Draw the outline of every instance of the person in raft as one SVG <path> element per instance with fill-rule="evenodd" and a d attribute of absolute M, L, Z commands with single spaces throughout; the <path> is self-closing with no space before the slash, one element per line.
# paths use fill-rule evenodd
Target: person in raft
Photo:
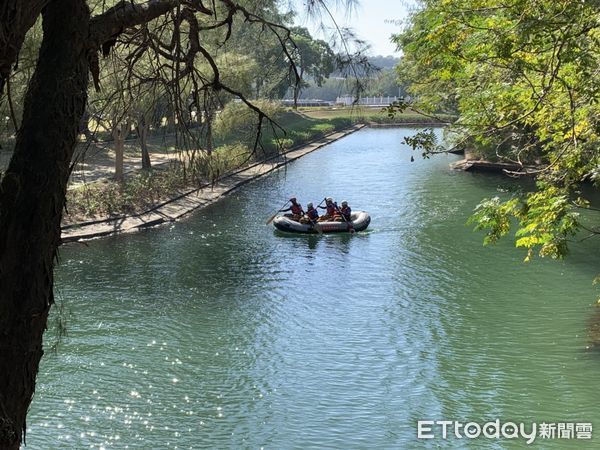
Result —
<path fill-rule="evenodd" d="M 319 214 L 317 210 L 313 207 L 313 203 L 308 202 L 307 206 L 307 210 L 304 217 L 299 221 L 302 223 L 310 223 L 314 224 L 319 218 Z"/>
<path fill-rule="evenodd" d="M 338 221 L 345 221 L 350 222 L 351 220 L 351 208 L 349 207 L 348 202 L 344 200 L 341 204 L 342 206 L 340 210 L 339 208 L 336 212 L 335 220 Z"/>
<path fill-rule="evenodd" d="M 337 209 L 337 205 L 333 200 L 331 197 L 327 197 L 326 200 L 326 206 L 317 206 L 319 207 L 317 208 L 326 209 L 326 213 L 324 215 L 320 217 L 319 221 L 333 220 L 334 217 Z"/>
<path fill-rule="evenodd" d="M 302 207 L 298 202 L 297 204 L 297 200 L 294 196 L 289 200 L 292 204 L 289 208 L 280 210 L 282 212 L 284 212 L 291 211 L 292 215 L 292 219 L 296 221 L 299 221 L 300 219 L 304 214 Z"/>

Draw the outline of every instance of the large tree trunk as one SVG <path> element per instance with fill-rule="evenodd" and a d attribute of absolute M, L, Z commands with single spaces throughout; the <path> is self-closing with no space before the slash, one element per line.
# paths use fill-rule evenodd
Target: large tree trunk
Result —
<path fill-rule="evenodd" d="M 86 45 L 89 28 L 89 11 L 84 0 L 54 0 L 47 5 L 43 12 L 44 36 L 35 73 L 31 81 L 25 100 L 22 124 L 17 136 L 14 155 L 0 186 L 0 448 L 18 449 L 25 429 L 26 416 L 35 388 L 35 380 L 42 353 L 42 336 L 46 326 L 49 309 L 53 301 L 53 265 L 60 239 L 60 225 L 71 159 L 76 143 L 79 120 L 85 108 L 88 77 L 87 49 Z"/>

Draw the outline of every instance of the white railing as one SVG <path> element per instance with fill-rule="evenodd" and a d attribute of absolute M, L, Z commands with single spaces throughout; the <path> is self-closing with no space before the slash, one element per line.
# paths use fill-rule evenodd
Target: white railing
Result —
<path fill-rule="evenodd" d="M 336 104 L 342 104 L 348 106 L 355 104 L 363 105 L 368 106 L 387 106 L 396 101 L 400 99 L 400 97 L 394 96 L 382 96 L 364 97 L 360 97 L 357 103 L 355 103 L 356 98 L 347 94 L 346 96 L 336 97 Z"/>

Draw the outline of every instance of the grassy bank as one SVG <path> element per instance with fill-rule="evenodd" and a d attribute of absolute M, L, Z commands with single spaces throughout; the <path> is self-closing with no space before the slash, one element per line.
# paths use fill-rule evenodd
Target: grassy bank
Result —
<path fill-rule="evenodd" d="M 275 135 L 271 129 L 266 133 L 265 138 L 270 149 L 274 150 L 279 147 L 287 150 L 291 148 L 322 137 L 330 133 L 344 129 L 352 126 L 354 122 L 349 117 L 340 117 L 320 118 L 303 115 L 293 111 L 283 111 L 276 118 L 277 123 L 286 131 L 285 135 L 280 132 Z"/>
<path fill-rule="evenodd" d="M 364 123 L 397 125 L 408 124 L 429 124 L 439 122 L 431 117 L 427 117 L 409 110 L 389 118 L 387 113 L 383 108 L 375 107 L 355 106 L 357 107 L 314 107 L 300 108 L 300 112 L 308 117 L 319 120 L 332 120 L 341 119 L 348 120 L 354 123 Z M 455 119 L 451 116 L 442 114 L 438 117 L 446 122 Z"/>
<path fill-rule="evenodd" d="M 238 124 L 226 133 L 222 133 L 215 141 L 216 147 L 211 153 L 196 149 L 169 147 L 169 151 L 180 155 L 180 163 L 148 172 L 139 172 L 128 174 L 122 183 L 106 179 L 93 183 L 75 186 L 67 192 L 67 212 L 64 219 L 68 223 L 74 223 L 105 218 L 139 213 L 204 183 L 210 183 L 230 172 L 276 155 L 282 152 L 320 138 L 332 132 L 350 127 L 354 122 L 347 117 L 315 118 L 291 111 L 278 111 L 273 117 L 277 123 L 285 132 L 268 124 L 263 125 L 259 149 L 254 150 L 253 124 L 249 123 L 242 126 Z"/>

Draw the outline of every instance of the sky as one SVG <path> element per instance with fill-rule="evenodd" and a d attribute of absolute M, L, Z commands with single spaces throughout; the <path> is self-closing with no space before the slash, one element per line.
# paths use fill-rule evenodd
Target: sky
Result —
<path fill-rule="evenodd" d="M 406 20 L 412 0 L 359 0 L 357 6 L 349 15 L 344 8 L 332 6 L 331 11 L 339 26 L 352 28 L 357 36 L 371 44 L 371 55 L 386 55 L 399 56 L 394 44 L 390 42 L 390 36 L 401 31 L 401 26 Z M 306 19 L 297 20 L 298 25 L 307 27 L 314 37 L 325 39 L 324 35 L 318 33 L 318 24 Z M 326 22 L 325 16 L 322 21 Z"/>

